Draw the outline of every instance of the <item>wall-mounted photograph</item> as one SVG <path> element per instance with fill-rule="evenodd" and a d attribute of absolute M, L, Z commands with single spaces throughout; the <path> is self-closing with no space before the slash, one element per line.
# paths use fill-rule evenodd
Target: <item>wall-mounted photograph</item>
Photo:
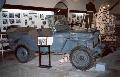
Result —
<path fill-rule="evenodd" d="M 29 13 L 29 18 L 37 18 L 37 13 Z"/>
<path fill-rule="evenodd" d="M 28 23 L 27 18 L 25 21 L 25 25 L 29 24 Z"/>
<path fill-rule="evenodd" d="M 79 16 L 77 16 L 77 20 L 80 20 Z"/>
<path fill-rule="evenodd" d="M 15 18 L 20 18 L 20 13 L 15 13 Z"/>
<path fill-rule="evenodd" d="M 16 19 L 16 23 L 19 23 L 17 24 L 21 23 L 21 19 Z"/>
<path fill-rule="evenodd" d="M 23 13 L 23 17 L 28 17 L 28 13 Z"/>
<path fill-rule="evenodd" d="M 15 23 L 14 19 L 9 19 L 10 24 L 14 24 Z"/>
<path fill-rule="evenodd" d="M 40 14 L 40 19 L 43 20 L 44 20 L 44 15 L 42 14 Z"/>
<path fill-rule="evenodd" d="M 3 19 L 3 24 L 8 24 L 8 19 Z"/>
<path fill-rule="evenodd" d="M 72 18 L 75 18 L 76 16 L 76 14 L 72 14 Z"/>
<path fill-rule="evenodd" d="M 32 20 L 33 19 L 32 16 L 29 16 L 29 20 Z"/>
<path fill-rule="evenodd" d="M 7 30 L 7 26 L 3 26 L 3 30 Z"/>
<path fill-rule="evenodd" d="M 8 18 L 8 13 L 4 12 L 2 14 L 2 18 Z"/>
<path fill-rule="evenodd" d="M 35 23 L 35 21 L 31 21 L 31 25 L 34 25 Z"/>
<path fill-rule="evenodd" d="M 42 16 L 42 15 L 41 13 L 40 16 L 40 20 Z"/>
<path fill-rule="evenodd" d="M 36 19 L 38 17 L 36 13 L 34 16 Z"/>
<path fill-rule="evenodd" d="M 14 18 L 14 13 L 9 13 L 9 18 Z"/>
<path fill-rule="evenodd" d="M 42 21 L 42 24 L 45 25 L 46 25 L 46 21 Z"/>

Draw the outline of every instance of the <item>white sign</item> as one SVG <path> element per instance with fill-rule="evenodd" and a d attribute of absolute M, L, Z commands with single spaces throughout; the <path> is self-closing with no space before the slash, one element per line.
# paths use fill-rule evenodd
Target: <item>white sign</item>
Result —
<path fill-rule="evenodd" d="M 96 64 L 96 69 L 94 70 L 99 71 L 105 71 L 106 67 L 105 69 L 106 64 L 104 63 L 100 63 Z"/>
<path fill-rule="evenodd" d="M 38 45 L 52 45 L 53 41 L 53 37 L 38 37 Z"/>

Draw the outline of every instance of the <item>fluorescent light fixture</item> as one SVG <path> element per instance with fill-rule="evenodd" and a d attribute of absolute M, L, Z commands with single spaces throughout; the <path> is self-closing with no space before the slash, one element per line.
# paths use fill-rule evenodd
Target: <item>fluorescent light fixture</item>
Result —
<path fill-rule="evenodd" d="M 104 9 L 107 7 L 103 6 L 103 10 Z"/>
<path fill-rule="evenodd" d="M 60 10 L 57 11 L 60 12 Z"/>
<path fill-rule="evenodd" d="M 109 3 L 107 6 L 108 7 L 110 7 Z"/>

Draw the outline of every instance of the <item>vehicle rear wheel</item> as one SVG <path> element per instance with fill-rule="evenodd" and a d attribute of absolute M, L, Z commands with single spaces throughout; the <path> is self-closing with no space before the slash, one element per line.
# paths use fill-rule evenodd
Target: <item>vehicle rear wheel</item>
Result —
<path fill-rule="evenodd" d="M 25 63 L 33 59 L 33 55 L 34 55 L 32 51 L 30 51 L 27 47 L 23 46 L 18 46 L 16 49 L 16 53 L 15 54 L 19 62 L 24 63 Z"/>
<path fill-rule="evenodd" d="M 88 70 L 90 68 L 94 65 L 94 61 L 91 54 L 90 55 L 90 50 L 88 48 L 84 47 L 81 47 L 79 46 L 75 48 L 71 51 L 70 56 L 70 61 L 75 68 L 76 66 L 76 68 L 81 70 L 84 71 Z"/>

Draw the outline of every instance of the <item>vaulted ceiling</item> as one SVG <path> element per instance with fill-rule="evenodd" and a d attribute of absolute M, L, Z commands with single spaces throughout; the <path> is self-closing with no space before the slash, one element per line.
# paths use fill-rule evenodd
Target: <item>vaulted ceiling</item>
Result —
<path fill-rule="evenodd" d="M 110 5 L 109 9 L 110 8 L 111 9 L 115 7 L 120 1 L 120 0 L 95 0 L 95 2 L 98 9 L 101 5 L 103 6 Z"/>

